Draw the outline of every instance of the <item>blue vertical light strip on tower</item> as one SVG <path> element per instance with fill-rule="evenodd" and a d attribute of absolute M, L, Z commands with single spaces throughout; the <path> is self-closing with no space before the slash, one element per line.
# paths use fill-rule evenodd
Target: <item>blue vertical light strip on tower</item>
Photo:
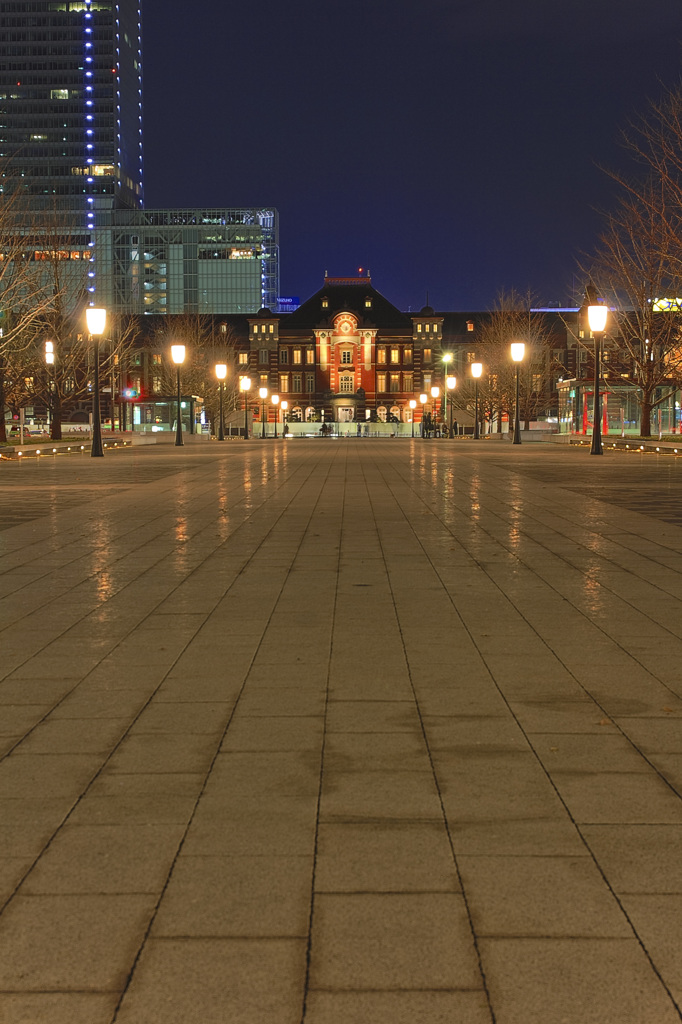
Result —
<path fill-rule="evenodd" d="M 85 7 L 83 15 L 83 33 L 84 101 L 85 112 L 84 129 L 84 142 L 86 173 L 86 228 L 89 234 L 90 262 L 88 273 L 88 305 L 94 305 L 95 281 L 95 259 L 94 244 L 95 218 L 93 188 L 94 155 L 95 151 L 94 142 L 95 124 L 94 83 L 95 79 L 94 70 L 93 16 L 91 9 L 91 0 L 85 0 Z"/>

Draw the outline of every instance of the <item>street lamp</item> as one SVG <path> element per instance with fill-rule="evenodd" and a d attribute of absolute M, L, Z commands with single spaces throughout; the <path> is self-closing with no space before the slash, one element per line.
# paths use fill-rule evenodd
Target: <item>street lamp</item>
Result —
<path fill-rule="evenodd" d="M 171 355 L 173 363 L 176 365 L 177 383 L 177 413 L 175 446 L 183 446 L 181 414 L 181 395 L 180 366 L 184 363 L 185 357 L 185 346 L 181 344 L 176 344 L 171 346 Z"/>
<path fill-rule="evenodd" d="M 479 362 L 475 362 L 471 364 L 471 373 L 475 380 L 475 421 L 473 439 L 480 439 L 479 412 L 478 395 L 479 397 L 479 387 L 478 382 L 483 370 L 483 365 Z"/>
<path fill-rule="evenodd" d="M 215 369 L 216 376 L 219 382 L 219 421 L 218 440 L 223 442 L 225 438 L 224 431 L 223 408 L 223 383 L 227 374 L 227 364 L 216 364 Z"/>
<path fill-rule="evenodd" d="M 444 365 L 444 373 L 447 377 L 447 370 L 449 369 L 449 365 L 452 361 L 453 357 L 452 353 L 447 352 L 442 355 L 442 361 Z M 444 408 L 443 413 L 445 422 L 449 424 L 448 415 L 448 406 L 447 383 L 443 393 L 444 399 Z"/>
<path fill-rule="evenodd" d="M 516 365 L 516 386 L 515 409 L 515 418 L 513 438 L 513 444 L 521 444 L 520 427 L 520 419 L 519 376 L 520 364 L 524 357 L 525 353 L 525 344 L 522 342 L 513 342 L 511 345 L 511 356 Z"/>
<path fill-rule="evenodd" d="M 594 289 L 588 288 L 588 301 L 592 300 L 587 310 L 589 327 L 594 337 L 594 380 L 593 425 L 591 455 L 603 455 L 601 432 L 601 407 L 599 390 L 600 386 L 600 368 L 601 346 L 608 315 L 608 307 L 604 304 L 597 304 Z"/>
<path fill-rule="evenodd" d="M 453 375 L 448 375 L 446 378 L 446 391 L 445 393 L 446 405 L 447 410 L 447 392 L 455 389 L 457 382 L 457 378 Z M 452 437 L 452 398 L 449 404 L 449 410 L 448 428 L 450 437 Z"/>
<path fill-rule="evenodd" d="M 426 435 L 424 427 L 424 417 L 425 405 L 428 400 L 428 397 L 426 393 L 420 393 L 419 400 L 422 406 L 421 433 L 422 438 L 425 438 Z"/>
<path fill-rule="evenodd" d="M 283 439 L 286 438 L 287 432 L 287 420 L 286 415 L 288 408 L 288 400 L 282 400 L 280 406 L 282 411 L 283 421 L 282 435 Z"/>
<path fill-rule="evenodd" d="M 271 401 L 275 408 L 274 436 L 274 439 L 277 439 L 277 429 L 279 409 L 278 408 L 280 400 L 280 396 L 274 393 L 271 397 Z"/>
<path fill-rule="evenodd" d="M 261 387 L 259 390 L 259 396 L 261 399 L 262 404 L 261 411 L 261 420 L 262 428 L 261 435 L 263 439 L 266 437 L 265 422 L 265 402 L 268 395 L 268 391 L 267 387 Z"/>
<path fill-rule="evenodd" d="M 240 390 L 244 396 L 244 439 L 248 440 L 248 412 L 247 393 L 251 387 L 251 380 L 247 375 L 240 378 L 239 384 Z"/>
<path fill-rule="evenodd" d="M 47 416 L 48 422 L 47 424 L 50 435 L 53 439 L 59 439 L 54 437 L 55 430 L 54 425 L 54 416 L 51 408 L 52 404 L 53 384 L 48 367 L 53 366 L 55 362 L 54 343 L 50 340 L 45 340 L 45 361 L 47 368 L 47 390 L 48 394 L 47 407 Z"/>
<path fill-rule="evenodd" d="M 102 444 L 100 414 L 99 362 L 99 345 L 101 336 L 104 332 L 106 324 L 106 310 L 102 308 L 88 307 L 86 311 L 86 321 L 91 342 L 94 337 L 94 378 L 93 401 L 93 427 L 91 447 L 91 457 L 103 457 L 104 453 Z"/>
<path fill-rule="evenodd" d="M 409 400 L 409 406 L 411 410 L 411 436 L 414 440 L 414 428 L 415 410 L 418 402 L 414 399 Z"/>

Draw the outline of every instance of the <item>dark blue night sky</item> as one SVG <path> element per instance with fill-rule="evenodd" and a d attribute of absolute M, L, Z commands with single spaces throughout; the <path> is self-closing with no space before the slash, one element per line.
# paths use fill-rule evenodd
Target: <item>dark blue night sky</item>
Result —
<path fill-rule="evenodd" d="M 281 294 L 307 297 L 321 286 L 325 271 L 339 276 L 370 267 L 374 285 L 400 308 L 419 308 L 428 299 L 438 309 L 486 309 L 501 289 L 531 290 L 541 304 L 572 304 L 583 282 L 574 275 L 578 253 L 591 247 L 613 188 L 598 165 L 627 166 L 628 157 L 618 143 L 618 129 L 667 83 L 676 83 L 682 69 L 682 3 L 678 0 L 386 0 L 360 2 L 205 0 L 143 0 L 145 115 L 145 185 L 147 206 L 272 205 L 280 211 Z"/>

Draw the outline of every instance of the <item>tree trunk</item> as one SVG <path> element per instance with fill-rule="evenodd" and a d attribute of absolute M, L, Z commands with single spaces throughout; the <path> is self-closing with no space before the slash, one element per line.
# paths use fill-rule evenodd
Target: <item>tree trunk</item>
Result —
<path fill-rule="evenodd" d="M 52 397 L 52 404 L 51 411 L 52 415 L 51 424 L 51 439 L 57 441 L 62 439 L 62 408 L 61 397 L 56 389 Z"/>
<path fill-rule="evenodd" d="M 640 436 L 647 437 L 651 436 L 651 413 L 652 409 L 651 392 L 645 391 L 642 396 L 640 424 Z"/>
<path fill-rule="evenodd" d="M 6 442 L 7 438 L 5 416 L 5 388 L 4 365 L 4 360 L 0 359 L 0 442 Z"/>

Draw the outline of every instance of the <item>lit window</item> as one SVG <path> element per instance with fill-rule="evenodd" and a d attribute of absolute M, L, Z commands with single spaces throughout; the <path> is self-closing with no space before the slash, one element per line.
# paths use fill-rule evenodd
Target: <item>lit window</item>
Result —
<path fill-rule="evenodd" d="M 398 364 L 400 361 L 400 350 L 395 347 L 391 348 L 391 353 L 390 360 L 392 364 Z"/>
<path fill-rule="evenodd" d="M 220 326 L 220 329 L 221 333 L 227 333 L 227 324 L 223 322 Z"/>
<path fill-rule="evenodd" d="M 403 364 L 410 364 L 412 361 L 412 347 L 405 347 L 403 353 Z"/>
<path fill-rule="evenodd" d="M 429 372 L 422 375 L 423 385 L 424 390 L 428 392 L 431 386 L 432 376 Z"/>
<path fill-rule="evenodd" d="M 151 361 L 153 365 L 161 365 L 162 362 L 162 358 L 161 354 L 158 354 L 154 353 L 153 355 L 152 353 Z"/>
<path fill-rule="evenodd" d="M 328 308 L 328 299 L 327 297 L 323 297 L 321 301 L 322 308 Z"/>
<path fill-rule="evenodd" d="M 372 306 L 372 300 L 370 297 L 366 297 L 368 298 L 365 298 L 365 307 L 367 308 L 371 308 Z"/>
<path fill-rule="evenodd" d="M 315 360 L 315 354 L 314 349 L 306 349 L 306 363 L 310 365 L 310 364 L 314 364 Z"/>
<path fill-rule="evenodd" d="M 352 352 L 349 350 L 343 350 L 341 353 L 341 363 L 346 364 L 352 364 Z"/>
<path fill-rule="evenodd" d="M 406 392 L 412 392 L 414 389 L 413 380 L 413 376 L 410 372 L 403 375 L 403 390 Z"/>
<path fill-rule="evenodd" d="M 431 362 L 432 356 L 432 352 L 431 348 L 423 348 L 423 361 L 429 363 L 427 362 Z"/>
<path fill-rule="evenodd" d="M 417 333 L 421 333 L 422 331 L 422 325 L 423 324 L 419 323 L 417 325 Z"/>
<path fill-rule="evenodd" d="M 280 375 L 280 392 L 285 393 L 289 393 L 289 374 L 285 373 Z"/>
<path fill-rule="evenodd" d="M 425 326 L 425 332 L 428 333 L 430 332 L 430 324 L 427 323 Z"/>
<path fill-rule="evenodd" d="M 260 387 L 269 387 L 269 378 L 268 374 L 260 374 Z"/>
<path fill-rule="evenodd" d="M 466 321 L 467 331 L 472 332 L 474 331 L 474 322 L 470 320 Z"/>
<path fill-rule="evenodd" d="M 240 352 L 238 356 L 238 361 L 239 365 L 248 365 L 248 352 Z"/>
<path fill-rule="evenodd" d="M 342 393 L 352 393 L 354 390 L 354 378 L 350 375 L 344 375 L 340 377 L 339 386 L 339 391 Z"/>
<path fill-rule="evenodd" d="M 293 358 L 292 360 L 294 364 L 300 364 L 302 361 L 302 354 L 301 349 L 293 348 Z"/>
<path fill-rule="evenodd" d="M 400 375 L 397 373 L 392 373 L 390 376 L 390 392 L 400 392 Z"/>
<path fill-rule="evenodd" d="M 269 326 L 269 333 L 272 334 L 274 333 L 274 326 L 275 325 L 271 324 Z"/>
<path fill-rule="evenodd" d="M 386 363 L 386 348 L 383 346 L 377 346 L 377 354 L 376 358 L 378 363 Z"/>
<path fill-rule="evenodd" d="M 385 392 L 387 388 L 387 375 L 384 373 L 377 373 L 377 392 Z"/>
<path fill-rule="evenodd" d="M 69 89 L 52 89 L 50 95 L 52 99 L 56 99 L 60 100 L 65 99 L 69 99 Z"/>

